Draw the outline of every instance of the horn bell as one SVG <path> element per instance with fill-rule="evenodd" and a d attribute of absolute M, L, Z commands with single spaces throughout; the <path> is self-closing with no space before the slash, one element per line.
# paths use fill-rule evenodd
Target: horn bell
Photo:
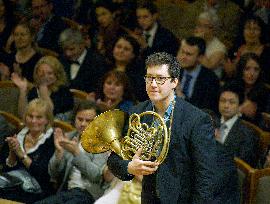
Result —
<path fill-rule="evenodd" d="M 95 119 L 91 122 L 88 125 L 81 135 L 81 144 L 84 150 L 88 152 L 95 153 L 102 153 L 111 150 L 120 156 L 122 156 L 121 151 L 121 146 L 120 142 L 122 135 L 122 131 L 124 126 L 126 114 L 122 111 L 116 109 L 114 110 L 107 111 L 95 117 Z"/>

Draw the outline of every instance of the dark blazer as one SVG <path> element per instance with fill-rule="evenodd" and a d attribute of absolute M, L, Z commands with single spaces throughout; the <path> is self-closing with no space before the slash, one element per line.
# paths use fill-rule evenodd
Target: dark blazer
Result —
<path fill-rule="evenodd" d="M 93 51 L 89 49 L 88 49 L 84 60 L 82 64 L 81 65 L 76 77 L 72 80 L 71 81 L 70 68 L 71 64 L 63 57 L 61 60 L 64 66 L 67 76 L 68 79 L 70 83 L 70 88 L 77 89 L 88 92 L 96 91 L 97 85 L 100 79 L 105 73 L 107 70 L 105 62 L 105 59 L 100 55 Z"/>
<path fill-rule="evenodd" d="M 143 55 L 145 57 L 146 57 L 156 52 L 166 52 L 175 56 L 176 56 L 179 46 L 179 42 L 172 32 L 158 24 L 158 26 L 156 34 L 155 34 L 152 47 L 148 47 L 144 50 Z"/>
<path fill-rule="evenodd" d="M 192 93 L 191 97 L 186 99 L 189 102 L 195 106 L 201 109 L 210 109 L 216 112 L 217 114 L 218 110 L 218 106 L 219 90 L 220 86 L 219 84 L 219 80 L 215 74 L 210 70 L 202 66 L 199 74 L 194 85 L 193 93 Z M 180 77 L 180 81 L 182 80 L 183 74 L 183 70 L 181 70 Z"/>
<path fill-rule="evenodd" d="M 53 15 L 51 19 L 46 23 L 45 24 L 42 38 L 41 39 L 37 41 L 38 46 L 40 47 L 49 49 L 59 53 L 61 53 L 61 50 L 58 42 L 59 38 L 59 36 L 61 33 L 61 32 L 67 28 L 68 28 L 67 24 L 63 21 L 61 17 L 60 17 Z"/>
<path fill-rule="evenodd" d="M 256 167 L 259 154 L 258 150 L 259 148 L 259 139 L 252 130 L 242 123 L 242 120 L 239 118 L 234 124 L 230 130 L 227 137 L 224 142 L 223 147 L 227 150 L 225 151 L 230 152 L 236 157 L 238 157 L 254 167 Z"/>
<path fill-rule="evenodd" d="M 142 203 L 152 203 L 148 196 L 155 194 L 160 195 L 160 201 L 165 204 L 170 203 L 170 204 L 179 203 L 183 204 L 196 203 L 228 203 L 227 200 L 232 195 L 227 195 L 226 199 L 219 198 L 223 182 L 220 183 L 220 174 L 222 166 L 218 165 L 217 148 L 214 136 L 214 131 L 211 125 L 209 116 L 193 106 L 181 99 L 177 97 L 174 111 L 170 142 L 168 153 L 166 158 L 160 166 L 155 174 L 143 177 L 142 186 Z M 129 180 L 133 178 L 127 171 L 129 161 L 123 160 L 113 152 L 108 159 L 108 167 L 112 170 L 113 174 L 123 180 Z M 145 111 L 152 110 L 152 105 L 150 101 L 146 101 L 134 107 L 133 112 L 139 113 Z"/>

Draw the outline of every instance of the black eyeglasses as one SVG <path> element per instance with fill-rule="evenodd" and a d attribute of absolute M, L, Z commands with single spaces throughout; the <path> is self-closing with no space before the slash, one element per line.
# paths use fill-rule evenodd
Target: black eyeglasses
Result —
<path fill-rule="evenodd" d="M 154 79 L 155 81 L 158 85 L 163 85 L 167 80 L 173 78 L 171 77 L 155 76 L 146 75 L 144 78 L 146 83 L 149 84 L 151 84 L 153 81 Z"/>

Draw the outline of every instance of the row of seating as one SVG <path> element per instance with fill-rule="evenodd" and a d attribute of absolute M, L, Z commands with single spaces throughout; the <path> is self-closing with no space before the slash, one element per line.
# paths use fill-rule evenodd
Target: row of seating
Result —
<path fill-rule="evenodd" d="M 0 115 L 2 115 L 9 123 L 15 127 L 17 132 L 19 132 L 24 126 L 24 124 L 22 120 L 16 116 L 11 113 L 3 111 L 0 111 Z M 75 130 L 75 127 L 74 127 L 70 124 L 66 122 L 59 120 L 55 119 L 53 125 L 54 127 L 58 127 L 62 129 L 65 132 L 70 132 Z"/>
<path fill-rule="evenodd" d="M 257 169 L 253 168 L 248 164 L 244 161 L 238 158 L 234 158 L 238 169 L 238 175 L 239 181 L 241 188 L 241 204 L 270 204 L 269 196 L 270 194 L 270 168 L 261 169 Z"/>
<path fill-rule="evenodd" d="M 11 113 L 16 116 L 18 116 L 18 106 L 19 94 L 19 90 L 17 86 L 11 81 L 0 81 L 0 110 L 5 111 Z M 87 97 L 87 93 L 83 91 L 74 89 L 70 89 L 70 90 L 73 95 L 75 104 L 77 104 L 82 100 L 86 100 Z"/>

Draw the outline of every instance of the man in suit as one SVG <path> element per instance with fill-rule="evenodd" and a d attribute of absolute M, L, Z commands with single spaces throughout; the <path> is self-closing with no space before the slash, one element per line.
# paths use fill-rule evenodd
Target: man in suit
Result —
<path fill-rule="evenodd" d="M 141 113 L 147 111 L 154 111 L 163 117 L 169 131 L 170 139 L 168 152 L 163 163 L 159 163 L 155 161 L 143 161 L 140 157 L 142 153 L 142 147 L 137 150 L 131 161 L 120 159 L 122 158 L 113 152 L 108 159 L 108 165 L 113 174 L 122 180 L 129 180 L 136 176 L 143 176 L 141 197 L 143 203 L 153 203 L 157 204 L 178 203 L 237 203 L 234 196 L 228 195 L 222 200 L 220 194 L 223 189 L 221 186 L 219 172 L 223 171 L 217 163 L 217 155 L 216 143 L 214 137 L 214 131 L 211 122 L 210 117 L 205 113 L 175 95 L 175 90 L 179 81 L 180 65 L 174 57 L 166 53 L 156 53 L 147 57 L 146 64 L 147 73 L 145 77 L 147 93 L 150 99 L 135 106 L 130 113 Z M 155 125 L 152 116 L 143 121 Z"/>
<path fill-rule="evenodd" d="M 95 91 L 100 78 L 103 76 L 106 71 L 105 60 L 104 58 L 93 50 L 86 48 L 86 44 L 84 39 L 80 31 L 70 28 L 63 31 L 60 36 L 59 41 L 61 46 L 63 50 L 63 55 L 61 61 L 64 65 L 67 76 L 70 82 L 70 88 L 77 89 L 91 93 Z"/>
<path fill-rule="evenodd" d="M 60 52 L 60 48 L 58 44 L 58 39 L 60 34 L 63 30 L 67 28 L 67 24 L 63 21 L 61 17 L 54 15 L 53 10 L 53 5 L 52 0 L 32 0 L 31 3 L 31 8 L 33 17 L 32 18 L 30 22 L 33 28 L 35 28 L 35 29 L 37 33 L 36 37 L 36 41 L 39 47 L 46 48 L 54 51 L 58 53 Z"/>
<path fill-rule="evenodd" d="M 178 41 L 171 31 L 163 27 L 159 24 L 157 20 L 158 18 L 158 13 L 156 5 L 152 2 L 148 1 L 142 4 L 141 4 L 137 7 L 136 12 L 138 24 L 142 30 L 143 35 L 140 42 L 144 41 L 142 48 L 143 47 L 144 47 L 143 54 L 145 57 L 156 52 L 166 52 L 173 55 L 176 55 L 178 48 L 179 44 Z"/>
<path fill-rule="evenodd" d="M 195 106 L 201 109 L 210 109 L 217 112 L 218 101 L 219 81 L 217 77 L 214 72 L 201 65 L 200 62 L 204 55 L 206 46 L 205 47 L 205 42 L 202 38 L 196 37 L 190 37 L 182 40 L 181 43 L 180 48 L 178 52 L 177 58 L 183 70 L 181 70 L 180 77 L 181 84 L 177 88 L 177 95 L 184 98 L 189 102 Z"/>
<path fill-rule="evenodd" d="M 230 83 L 225 85 L 220 91 L 219 104 L 219 111 L 221 116 L 221 120 L 220 133 L 218 137 L 217 135 L 217 140 L 222 144 L 227 153 L 231 153 L 234 157 L 238 157 L 254 167 L 256 167 L 258 156 L 258 145 L 259 139 L 252 130 L 250 130 L 247 126 L 243 124 L 241 119 L 239 115 L 239 108 L 241 104 L 242 104 L 244 100 L 244 96 L 242 91 L 237 88 L 234 83 Z"/>

